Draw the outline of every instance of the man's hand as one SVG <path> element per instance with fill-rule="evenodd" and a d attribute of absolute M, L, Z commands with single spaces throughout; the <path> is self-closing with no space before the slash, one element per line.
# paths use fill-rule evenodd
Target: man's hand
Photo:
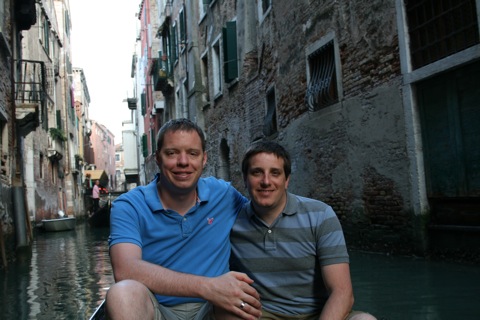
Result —
<path fill-rule="evenodd" d="M 258 319 L 261 315 L 261 308 L 260 297 L 258 293 L 251 285 L 254 282 L 246 274 L 232 271 L 218 277 L 208 279 L 207 284 L 203 291 L 204 291 L 203 298 L 211 302 L 216 307 L 222 309 L 239 317 L 242 319 Z"/>

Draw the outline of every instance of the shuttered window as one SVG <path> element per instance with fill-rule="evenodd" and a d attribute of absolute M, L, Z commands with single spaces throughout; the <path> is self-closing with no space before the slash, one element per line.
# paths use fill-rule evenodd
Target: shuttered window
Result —
<path fill-rule="evenodd" d="M 145 116 L 146 112 L 146 95 L 147 94 L 143 93 L 141 95 L 141 112 L 142 116 Z"/>
<path fill-rule="evenodd" d="M 148 139 L 146 134 L 143 134 L 142 137 L 142 153 L 144 158 L 148 157 Z"/>
<path fill-rule="evenodd" d="M 236 21 L 229 21 L 223 29 L 223 38 L 224 60 L 224 66 L 225 82 L 229 83 L 238 78 L 238 68 L 237 45 Z"/>
<path fill-rule="evenodd" d="M 180 51 L 182 51 L 186 48 L 187 40 L 186 26 L 185 15 L 185 10 L 182 10 L 179 15 L 180 43 Z"/>
<path fill-rule="evenodd" d="M 178 59 L 178 37 L 177 33 L 178 33 L 176 24 L 175 26 L 174 24 L 172 27 L 172 35 L 171 46 L 170 51 L 171 49 L 171 55 L 173 59 L 173 62 L 176 62 Z M 173 70 L 173 67 L 172 68 Z"/>

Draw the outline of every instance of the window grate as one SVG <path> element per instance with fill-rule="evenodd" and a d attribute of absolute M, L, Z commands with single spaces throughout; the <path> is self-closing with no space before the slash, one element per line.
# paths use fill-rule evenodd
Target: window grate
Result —
<path fill-rule="evenodd" d="M 410 40 L 410 49 L 412 65 L 415 69 L 436 61 L 458 52 L 479 43 L 478 23 L 476 13 L 476 9 L 475 0 L 405 0 Z"/>
<path fill-rule="evenodd" d="M 309 67 L 311 76 L 306 95 L 306 101 L 309 107 L 309 111 L 314 111 L 332 104 L 338 101 L 338 93 L 336 80 L 334 48 L 333 41 L 331 41 L 311 54 L 308 58 Z"/>

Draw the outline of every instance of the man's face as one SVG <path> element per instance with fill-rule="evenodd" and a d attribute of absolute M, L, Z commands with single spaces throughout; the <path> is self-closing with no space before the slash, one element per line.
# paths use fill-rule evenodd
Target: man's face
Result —
<path fill-rule="evenodd" d="M 250 158 L 249 167 L 245 181 L 246 186 L 254 206 L 258 213 L 274 213 L 279 214 L 283 209 L 286 203 L 286 190 L 290 179 L 286 177 L 283 166 L 285 161 L 273 154 L 267 153 L 259 153 Z"/>
<path fill-rule="evenodd" d="M 156 159 L 162 175 L 162 180 L 163 186 L 171 192 L 182 193 L 186 193 L 195 189 L 197 182 L 201 175 L 208 156 L 203 151 L 200 137 L 196 131 L 179 131 L 171 132 L 165 134 L 162 148 L 156 152 Z"/>

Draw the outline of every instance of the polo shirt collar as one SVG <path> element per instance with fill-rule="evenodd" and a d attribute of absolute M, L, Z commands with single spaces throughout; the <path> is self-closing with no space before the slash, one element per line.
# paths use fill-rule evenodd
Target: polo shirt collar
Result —
<path fill-rule="evenodd" d="M 160 200 L 157 190 L 157 185 L 159 177 L 159 173 L 157 173 L 154 178 L 144 190 L 144 195 L 146 203 L 150 207 L 153 212 L 161 210 L 165 210 Z M 208 202 L 211 196 L 211 189 L 207 183 L 201 178 L 200 178 L 197 184 L 197 195 L 200 200 L 200 204 L 205 203 L 203 202 Z"/>
<path fill-rule="evenodd" d="M 288 192 L 287 193 L 287 200 L 286 205 L 283 211 L 282 210 L 282 215 L 285 215 L 290 216 L 296 214 L 298 210 L 298 202 L 296 196 Z M 250 201 L 246 207 L 246 214 L 250 220 L 255 214 L 255 212 L 253 208 L 252 201 Z"/>

